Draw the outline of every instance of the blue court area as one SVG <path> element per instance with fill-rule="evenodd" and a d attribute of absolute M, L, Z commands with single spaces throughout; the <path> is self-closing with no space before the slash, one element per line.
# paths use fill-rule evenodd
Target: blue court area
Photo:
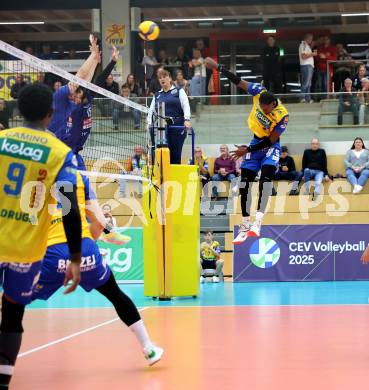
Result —
<path fill-rule="evenodd" d="M 176 298 L 164 302 L 145 297 L 143 291 L 143 284 L 124 284 L 120 286 L 133 300 L 138 307 L 149 307 L 228 306 L 236 306 L 311 305 L 347 305 L 368 304 L 369 296 L 369 281 L 356 281 L 354 282 L 289 282 L 247 283 L 235 283 L 229 282 L 216 284 L 208 283 L 201 285 L 201 295 L 197 298 Z M 111 307 L 110 303 L 96 291 L 87 293 L 79 287 L 77 291 L 67 296 L 63 295 L 63 289 L 61 289 L 51 298 L 47 302 L 37 301 L 30 305 L 28 309 L 53 308 L 96 308 Z"/>

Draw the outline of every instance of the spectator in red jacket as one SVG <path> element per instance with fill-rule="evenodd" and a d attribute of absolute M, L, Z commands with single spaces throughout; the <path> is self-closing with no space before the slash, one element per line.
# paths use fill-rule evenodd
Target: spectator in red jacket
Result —
<path fill-rule="evenodd" d="M 215 160 L 214 169 L 214 174 L 212 177 L 212 181 L 227 181 L 231 182 L 235 181 L 236 175 L 235 161 L 231 157 L 227 145 L 220 145 L 220 156 Z M 218 198 L 218 190 L 217 186 L 213 186 L 213 198 Z"/>
<path fill-rule="evenodd" d="M 317 74 L 316 87 L 316 92 L 324 93 L 327 92 L 327 61 L 335 61 L 337 58 L 337 52 L 336 47 L 332 45 L 329 37 L 325 36 L 323 40 L 323 44 L 317 48 L 316 65 Z M 333 64 L 329 64 L 329 69 L 330 77 L 334 76 L 333 75 Z"/>

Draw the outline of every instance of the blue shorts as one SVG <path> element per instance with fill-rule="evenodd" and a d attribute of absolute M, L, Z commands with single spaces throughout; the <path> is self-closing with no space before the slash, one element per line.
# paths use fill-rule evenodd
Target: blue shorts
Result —
<path fill-rule="evenodd" d="M 40 261 L 33 263 L 0 263 L 0 276 L 4 293 L 7 296 L 19 304 L 25 305 L 31 303 L 32 299 L 32 292 L 34 287 L 38 281 L 40 276 L 42 262 Z"/>
<path fill-rule="evenodd" d="M 277 169 L 279 165 L 280 153 L 280 145 L 278 144 L 265 149 L 253 152 L 247 153 L 241 165 L 241 168 L 248 169 L 256 173 L 260 171 L 261 167 L 265 165 L 270 165 L 275 166 Z"/>
<path fill-rule="evenodd" d="M 41 276 L 34 288 L 32 299 L 39 299 L 46 300 L 58 290 L 63 284 L 64 279 L 67 266 L 70 261 L 70 255 L 68 245 L 65 243 L 50 246 L 47 250 L 45 257 L 42 263 Z M 105 284 L 111 275 L 110 269 L 103 260 L 96 242 L 88 238 L 83 238 L 82 243 L 81 281 L 80 285 L 84 290 L 88 292 Z"/>

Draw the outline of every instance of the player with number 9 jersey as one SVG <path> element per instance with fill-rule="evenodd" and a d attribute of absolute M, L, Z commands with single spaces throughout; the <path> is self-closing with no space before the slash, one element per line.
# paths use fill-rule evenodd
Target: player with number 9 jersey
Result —
<path fill-rule="evenodd" d="M 0 132 L 0 209 L 0 262 L 16 262 L 33 263 L 41 260 L 46 252 L 48 232 L 51 219 L 48 206 L 56 202 L 51 193 L 51 188 L 56 181 L 66 181 L 76 186 L 76 159 L 71 149 L 53 135 L 47 132 L 25 127 L 17 127 Z"/>

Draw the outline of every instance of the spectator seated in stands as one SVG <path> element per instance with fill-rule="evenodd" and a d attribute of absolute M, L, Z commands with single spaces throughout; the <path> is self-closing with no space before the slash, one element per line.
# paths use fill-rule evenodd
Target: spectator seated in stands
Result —
<path fill-rule="evenodd" d="M 188 64 L 190 60 L 190 58 L 186 55 L 184 46 L 179 46 L 177 49 L 177 55 L 174 60 L 175 65 L 177 65 L 182 71 L 184 79 L 188 79 L 189 75 L 189 66 Z"/>
<path fill-rule="evenodd" d="M 4 99 L 0 98 L 0 130 L 8 129 L 9 127 L 9 121 L 11 114 L 10 115 L 10 110 L 8 104 Z"/>
<path fill-rule="evenodd" d="M 337 45 L 336 43 L 337 59 L 338 62 L 334 64 L 334 76 L 333 78 L 335 91 L 339 91 L 343 88 L 345 79 L 350 77 L 351 73 L 351 69 L 352 65 L 351 56 L 346 50 L 342 44 L 338 43 Z"/>
<path fill-rule="evenodd" d="M 33 47 L 30 45 L 26 45 L 24 50 L 27 54 L 34 55 L 35 55 Z"/>
<path fill-rule="evenodd" d="M 179 69 L 177 69 L 176 72 L 176 77 L 174 81 L 174 85 L 178 88 L 180 89 L 181 87 L 186 93 L 188 97 L 190 94 L 189 86 L 189 82 L 185 79 L 184 78 L 183 71 Z"/>
<path fill-rule="evenodd" d="M 337 120 L 338 125 L 342 125 L 343 121 L 343 113 L 348 111 L 352 112 L 353 116 L 353 121 L 354 125 L 359 125 L 359 109 L 357 95 L 356 91 L 352 86 L 353 83 L 351 79 L 347 78 L 344 82 L 344 88 L 340 91 L 341 93 L 339 97 L 338 117 Z"/>
<path fill-rule="evenodd" d="M 353 88 L 357 89 L 355 90 L 360 90 L 362 86 L 361 81 L 362 79 L 366 77 L 367 73 L 367 71 L 365 65 L 362 64 L 358 66 L 357 72 L 351 79 L 353 82 Z"/>
<path fill-rule="evenodd" d="M 122 174 L 129 174 L 138 176 L 142 176 L 144 167 L 147 165 L 147 157 L 144 150 L 143 146 L 136 146 L 134 149 L 134 154 L 129 160 L 127 164 L 127 168 L 126 172 L 122 172 Z M 126 187 L 127 181 L 121 178 L 120 183 L 120 192 L 122 197 L 127 197 L 126 191 Z M 142 196 L 142 182 L 137 180 L 138 192 L 138 197 L 141 198 Z"/>
<path fill-rule="evenodd" d="M 34 80 L 33 84 L 43 84 L 47 85 L 45 81 L 45 73 L 41 72 L 39 72 L 38 74 L 37 72 L 37 77 L 35 81 Z"/>
<path fill-rule="evenodd" d="M 198 166 L 199 168 L 199 172 L 200 178 L 202 182 L 203 187 L 206 187 L 205 186 L 209 180 L 210 176 L 209 174 L 207 158 L 203 153 L 201 147 L 195 147 L 194 154 L 195 161 L 193 163 L 191 158 L 190 160 L 189 158 L 188 165 L 192 165 L 193 164 Z"/>
<path fill-rule="evenodd" d="M 65 49 L 64 51 L 64 46 L 62 45 L 58 45 L 57 48 L 57 52 L 55 56 L 55 59 L 60 60 L 64 60 L 66 58 Z"/>
<path fill-rule="evenodd" d="M 154 77 L 155 73 L 155 69 L 160 66 L 155 56 L 153 48 L 147 48 L 146 53 L 147 54 L 143 57 L 142 64 L 144 66 L 146 66 L 146 76 L 148 84 L 150 84 L 152 78 Z"/>
<path fill-rule="evenodd" d="M 361 90 L 358 95 L 359 109 L 359 122 L 360 126 L 365 124 L 365 116 L 367 108 L 369 105 L 369 79 L 364 77 L 361 81 L 362 86 Z"/>
<path fill-rule="evenodd" d="M 166 51 L 166 50 L 163 49 L 159 51 L 158 56 L 158 63 L 165 68 L 165 65 L 169 65 L 171 62 L 171 60 L 168 55 Z"/>
<path fill-rule="evenodd" d="M 227 145 L 220 145 L 220 156 L 215 160 L 214 169 L 214 174 L 212 177 L 212 182 L 227 181 L 232 182 L 234 187 L 235 184 L 234 181 L 236 177 L 235 164 L 234 160 L 231 157 Z M 218 191 L 217 186 L 214 185 L 214 182 L 212 192 L 215 199 L 218 197 Z"/>
<path fill-rule="evenodd" d="M 111 100 L 106 98 L 102 95 L 98 102 L 98 106 L 103 117 L 108 117 L 112 116 L 112 114 L 116 106 L 115 102 L 111 101 Z M 103 81 L 100 86 L 105 89 L 115 94 L 119 95 L 119 85 L 114 79 L 112 74 L 109 74 L 104 83 Z"/>
<path fill-rule="evenodd" d="M 112 112 L 113 120 L 113 125 L 115 130 L 118 130 L 119 124 L 120 119 L 127 120 L 133 120 L 134 124 L 134 129 L 139 129 L 140 127 L 141 115 L 140 111 L 138 111 L 126 105 L 120 104 L 116 104 L 113 109 L 113 114 Z M 121 95 L 127 99 L 130 99 L 131 95 L 129 85 L 128 87 L 125 83 L 122 87 L 122 91 Z"/>
<path fill-rule="evenodd" d="M 18 73 L 15 77 L 15 83 L 11 86 L 10 95 L 14 100 L 9 102 L 9 108 L 11 117 L 19 116 L 19 112 L 17 106 L 17 100 L 19 96 L 20 92 L 27 84 L 24 79 L 23 75 Z"/>
<path fill-rule="evenodd" d="M 328 182 L 330 179 L 328 175 L 327 166 L 327 159 L 326 155 L 325 150 L 320 148 L 320 144 L 318 138 L 313 138 L 311 142 L 311 148 L 304 151 L 302 162 L 303 175 L 305 183 L 304 186 L 305 186 L 304 195 L 308 195 L 310 191 L 310 181 L 314 179 L 314 187 L 313 200 L 315 200 L 317 196 L 319 196 L 321 192 L 321 186 L 323 179 Z"/>
<path fill-rule="evenodd" d="M 109 204 L 105 204 L 102 206 L 102 210 L 107 224 L 108 224 L 113 227 L 117 227 L 117 223 L 116 218 L 112 216 L 112 212 L 111 207 Z"/>
<path fill-rule="evenodd" d="M 148 86 L 148 90 L 149 96 L 153 96 L 162 89 L 161 85 L 159 81 L 159 73 L 164 69 L 163 67 L 159 67 L 156 71 L 151 79 L 149 84 Z"/>
<path fill-rule="evenodd" d="M 142 96 L 142 92 L 140 87 L 138 83 L 136 82 L 136 78 L 134 74 L 129 74 L 127 77 L 125 85 L 130 89 L 130 96 L 133 97 L 138 97 Z"/>
<path fill-rule="evenodd" d="M 286 146 L 282 146 L 281 152 L 281 156 L 279 162 L 279 168 L 274 177 L 274 180 L 283 180 L 292 181 L 292 187 L 289 195 L 297 195 L 299 194 L 298 190 L 298 186 L 303 176 L 302 172 L 296 171 L 295 163 L 293 158 L 288 155 L 288 149 Z"/>
<path fill-rule="evenodd" d="M 221 250 L 218 242 L 213 240 L 213 234 L 210 230 L 204 234 L 205 241 L 201 243 L 200 248 L 201 275 L 200 280 L 201 283 L 205 282 L 207 276 L 212 276 L 212 280 L 214 283 L 218 283 L 223 275 L 222 271 L 223 269 L 224 261 L 220 257 Z"/>
<path fill-rule="evenodd" d="M 369 151 L 365 147 L 363 140 L 359 137 L 355 138 L 355 139 L 351 148 L 347 153 L 344 163 L 346 168 L 346 173 L 347 179 L 353 187 L 353 194 L 357 194 L 361 192 L 367 181 L 369 177 Z"/>
<path fill-rule="evenodd" d="M 14 100 L 18 99 L 21 89 L 25 87 L 27 84 L 22 74 L 18 73 L 15 77 L 15 82 L 11 87 L 10 95 Z"/>
<path fill-rule="evenodd" d="M 44 43 L 41 48 L 41 52 L 39 56 L 40 59 L 45 60 L 53 60 L 54 58 L 54 56 L 52 52 L 51 53 L 51 48 L 50 44 Z"/>

